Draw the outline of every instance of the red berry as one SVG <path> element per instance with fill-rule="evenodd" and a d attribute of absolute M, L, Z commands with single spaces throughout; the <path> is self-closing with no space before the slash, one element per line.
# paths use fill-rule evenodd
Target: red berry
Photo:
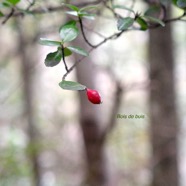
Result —
<path fill-rule="evenodd" d="M 95 90 L 89 89 L 88 88 L 86 89 L 87 93 L 88 100 L 94 104 L 101 104 L 102 103 L 100 94 Z"/>

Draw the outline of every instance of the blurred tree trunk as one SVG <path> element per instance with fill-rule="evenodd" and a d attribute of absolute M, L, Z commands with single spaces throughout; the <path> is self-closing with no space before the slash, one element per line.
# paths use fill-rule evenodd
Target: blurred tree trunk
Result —
<path fill-rule="evenodd" d="M 115 93 L 113 101 L 113 105 L 110 109 L 110 114 L 104 128 L 101 119 L 100 107 L 89 102 L 86 95 L 86 91 L 79 92 L 80 100 L 80 123 L 82 130 L 85 147 L 85 152 L 87 160 L 87 172 L 86 181 L 85 185 L 90 186 L 116 186 L 115 180 L 114 176 L 110 176 L 109 172 L 108 163 L 105 156 L 104 149 L 106 140 L 109 133 L 114 128 L 116 121 L 116 115 L 118 111 L 121 101 L 123 91 L 121 85 L 113 75 L 112 77 L 115 81 Z M 76 72 L 78 81 L 86 86 L 91 89 L 96 89 L 95 83 L 97 71 L 94 67 L 93 63 L 94 59 L 88 56 L 81 64 L 76 67 Z M 73 43 L 77 46 L 80 46 L 88 51 L 91 48 L 85 43 L 84 38 L 80 37 Z M 76 54 L 75 59 L 77 60 L 80 58 Z M 87 34 L 88 38 L 90 38 L 90 34 Z"/>
<path fill-rule="evenodd" d="M 86 181 L 85 185 L 92 186 L 104 186 L 106 182 L 106 175 L 104 158 L 103 151 L 104 146 L 103 141 L 101 128 L 99 117 L 101 117 L 99 114 L 99 107 L 94 105 L 87 100 L 86 92 L 84 91 L 79 93 L 80 99 L 80 114 L 79 112 L 80 118 L 80 123 L 82 130 L 83 137 L 85 146 L 85 152 L 87 160 L 87 172 Z M 90 88 L 93 89 L 95 88 L 95 83 L 96 71 L 94 70 L 92 61 L 90 57 L 86 59 L 81 64 L 77 66 L 76 71 L 78 82 L 84 84 Z M 87 50 L 89 48 L 84 42 L 83 38 L 79 38 L 76 42 L 76 45 L 81 47 Z M 78 56 L 76 56 L 76 61 L 78 58 Z"/>
<path fill-rule="evenodd" d="M 178 146 L 177 142 L 178 132 L 178 120 L 176 111 L 175 100 L 174 75 L 174 63 L 173 52 L 172 39 L 171 26 L 172 25 L 168 24 L 163 28 L 150 29 L 149 57 L 150 67 L 150 78 L 151 82 L 150 99 L 150 107 L 151 137 L 152 149 L 153 173 L 152 186 L 179 186 L 178 161 Z M 167 12 L 167 16 L 170 16 L 170 7 Z"/>
<path fill-rule="evenodd" d="M 27 124 L 28 142 L 28 155 L 32 168 L 31 168 L 33 175 L 33 186 L 41 186 L 41 177 L 39 160 L 38 151 L 39 147 L 38 146 L 38 132 L 36 126 L 35 116 L 34 111 L 35 106 L 34 99 L 34 67 L 33 69 L 34 64 L 35 56 L 31 56 L 36 52 L 35 47 L 33 52 L 33 43 L 32 45 L 32 49 L 29 45 L 29 39 L 30 39 L 28 35 L 24 29 L 25 25 L 23 20 L 21 20 L 17 19 L 18 39 L 19 43 L 18 44 L 19 47 L 18 50 L 20 57 L 22 72 L 23 87 L 24 105 L 25 115 Z"/>

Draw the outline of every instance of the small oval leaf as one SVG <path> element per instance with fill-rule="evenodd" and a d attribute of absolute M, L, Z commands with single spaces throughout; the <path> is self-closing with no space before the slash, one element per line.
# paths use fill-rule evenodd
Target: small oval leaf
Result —
<path fill-rule="evenodd" d="M 161 11 L 161 6 L 159 5 L 155 5 L 151 6 L 146 10 L 144 14 L 145 16 L 158 17 L 160 15 Z"/>
<path fill-rule="evenodd" d="M 56 52 L 50 53 L 46 56 L 45 63 L 45 64 L 47 67 L 51 67 L 55 66 L 60 63 L 62 57 L 62 53 L 61 48 L 58 48 L 58 50 Z"/>
<path fill-rule="evenodd" d="M 66 81 L 64 80 L 60 82 L 59 85 L 62 89 L 69 90 L 85 90 L 86 88 L 86 86 L 78 83 L 76 82 L 70 81 Z"/>
<path fill-rule="evenodd" d="M 119 31 L 120 30 L 121 32 L 121 30 L 125 30 L 132 26 L 134 22 L 134 18 L 128 17 L 124 18 L 119 18 L 118 21 L 117 26 Z"/>
<path fill-rule="evenodd" d="M 65 48 L 64 49 L 64 56 L 66 57 L 71 55 L 72 54 L 71 49 L 70 51 L 67 47 Z"/>
<path fill-rule="evenodd" d="M 143 18 L 145 18 L 152 22 L 157 23 L 164 27 L 165 25 L 165 23 L 159 19 L 149 16 L 143 16 Z"/>
<path fill-rule="evenodd" d="M 79 10 L 79 8 L 77 6 L 70 4 L 63 4 L 72 10 L 76 11 L 77 13 Z"/>
<path fill-rule="evenodd" d="M 71 50 L 71 51 L 84 56 L 88 56 L 88 52 L 87 52 L 83 49 L 79 47 L 72 46 L 68 46 L 70 47 L 66 47 L 70 50 Z"/>
<path fill-rule="evenodd" d="M 39 42 L 41 45 L 52 46 L 61 46 L 61 42 L 57 41 L 50 40 L 45 38 L 40 38 Z"/>
<path fill-rule="evenodd" d="M 5 0 L 8 2 L 14 5 L 15 5 L 21 1 L 19 0 Z"/>
<path fill-rule="evenodd" d="M 78 16 L 78 12 L 76 11 L 67 11 L 64 13 L 78 17 L 76 16 Z"/>
<path fill-rule="evenodd" d="M 69 42 L 75 39 L 78 35 L 78 29 L 76 25 L 76 21 L 71 21 L 67 23 L 60 28 L 60 36 L 63 42 Z"/>
<path fill-rule="evenodd" d="M 94 20 L 96 15 L 95 14 L 91 14 L 86 12 L 80 12 L 79 11 L 78 16 L 89 19 Z"/>
<path fill-rule="evenodd" d="M 140 30 L 147 30 L 148 26 L 147 22 L 142 18 L 140 17 L 139 16 L 136 20 L 136 21 L 140 26 Z"/>
<path fill-rule="evenodd" d="M 86 11 L 84 10 L 88 11 L 87 10 L 97 9 L 99 7 L 96 5 L 91 6 L 93 5 L 89 6 L 87 6 L 80 9 L 79 11 L 81 12 L 82 11 Z"/>

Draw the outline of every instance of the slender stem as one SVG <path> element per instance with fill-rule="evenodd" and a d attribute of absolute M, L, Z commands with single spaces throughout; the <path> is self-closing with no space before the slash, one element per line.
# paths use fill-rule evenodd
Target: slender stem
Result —
<path fill-rule="evenodd" d="M 62 58 L 65 68 L 68 74 L 69 70 L 68 67 L 66 63 L 65 58 L 64 47 L 65 46 L 61 45 L 62 57 Z"/>
<path fill-rule="evenodd" d="M 7 15 L 6 16 L 4 20 L 3 19 L 2 24 L 5 24 L 13 15 L 15 11 L 15 10 L 16 9 L 12 8 L 10 13 Z"/>
<path fill-rule="evenodd" d="M 95 48 L 96 48 L 96 45 L 91 44 L 87 38 L 85 34 L 84 28 L 82 20 L 80 16 L 78 16 L 79 21 L 80 25 L 80 30 L 81 28 L 82 35 L 85 41 L 90 47 Z"/>

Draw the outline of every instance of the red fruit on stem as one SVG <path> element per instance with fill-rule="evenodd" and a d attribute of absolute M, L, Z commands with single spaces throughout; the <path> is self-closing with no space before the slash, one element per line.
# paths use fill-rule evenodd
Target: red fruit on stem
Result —
<path fill-rule="evenodd" d="M 88 100 L 94 104 L 101 104 L 102 103 L 100 94 L 95 90 L 89 89 L 88 88 L 86 89 L 87 93 Z"/>

